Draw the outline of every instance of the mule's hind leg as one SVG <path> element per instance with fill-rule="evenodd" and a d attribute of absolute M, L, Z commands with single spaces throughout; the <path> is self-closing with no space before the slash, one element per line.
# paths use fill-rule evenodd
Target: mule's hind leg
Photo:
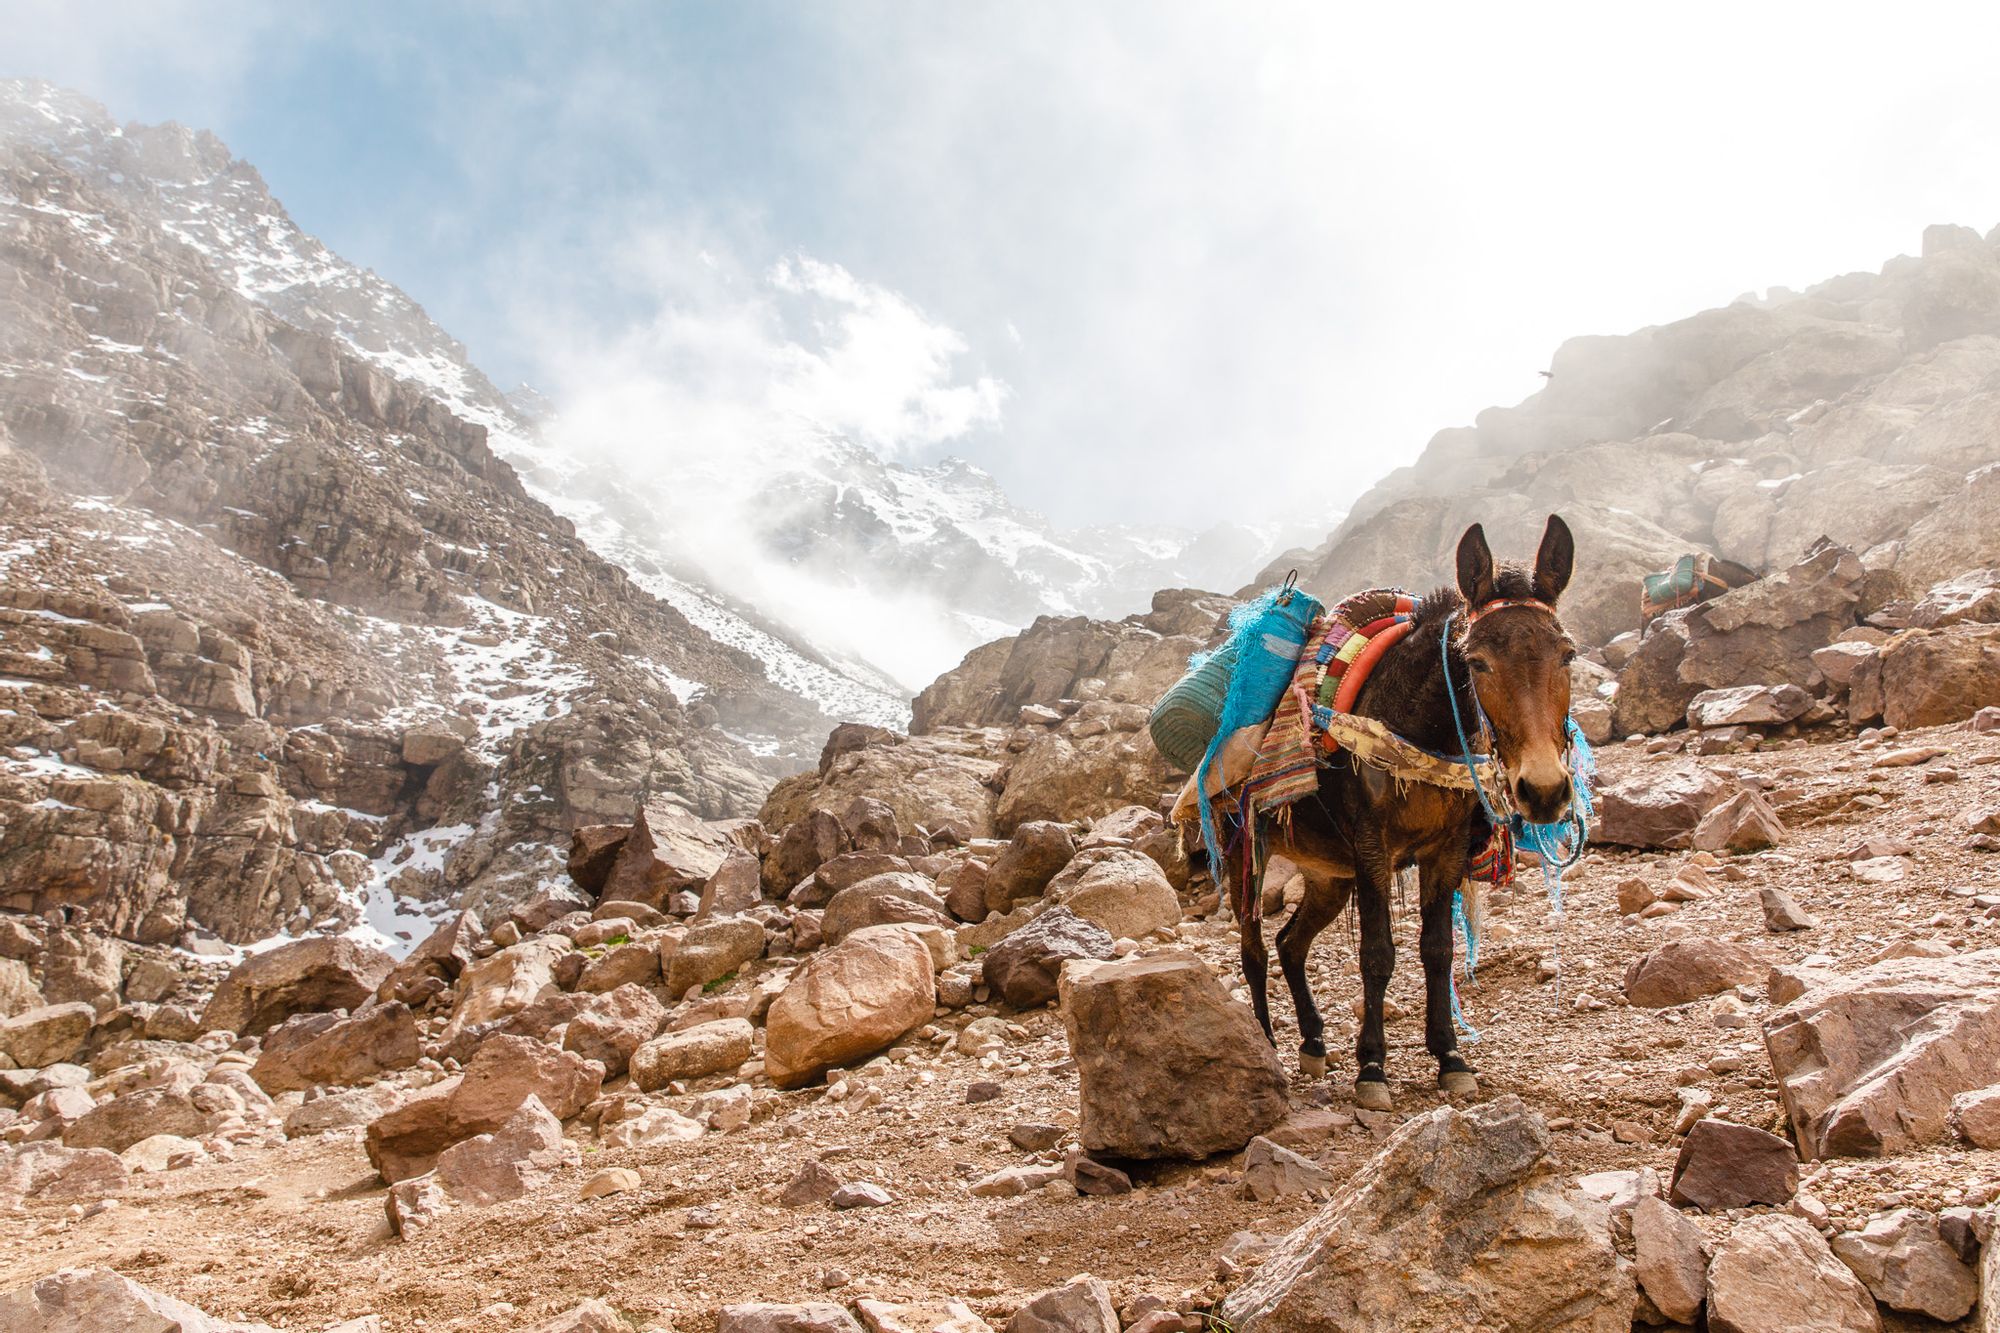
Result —
<path fill-rule="evenodd" d="M 1306 966 L 1314 939 L 1342 911 L 1352 891 L 1351 880 L 1319 880 L 1308 876 L 1304 898 L 1277 938 L 1280 966 L 1292 996 L 1300 1032 L 1300 1075 L 1314 1079 L 1325 1075 L 1324 1023 L 1312 997 Z"/>
<path fill-rule="evenodd" d="M 1439 1061 L 1438 1085 L 1451 1097 L 1470 1097 L 1478 1094 L 1476 1071 L 1459 1053 L 1452 1011 L 1452 974 L 1454 949 L 1453 900 L 1460 881 L 1442 882 L 1447 877 L 1424 868 L 1421 901 L 1420 955 L 1425 975 L 1426 1004 L 1425 1027 L 1427 1049 Z"/>
<path fill-rule="evenodd" d="M 1384 1003 L 1395 960 L 1386 866 L 1369 866 L 1369 860 L 1382 861 L 1378 850 L 1374 859 L 1364 854 L 1357 858 L 1355 886 L 1360 923 L 1363 1008 L 1356 1048 L 1357 1068 L 1355 1091 L 1357 1104 L 1371 1110 L 1391 1110 L 1392 1101 L 1386 1076 L 1386 1038 L 1384 1028 Z"/>
<path fill-rule="evenodd" d="M 1247 874 L 1234 857 L 1225 856 L 1214 867 L 1219 889 L 1230 903 L 1237 919 L 1241 937 L 1241 955 L 1244 978 L 1251 997 L 1253 1010 L 1268 1040 L 1276 1046 L 1267 995 L 1268 951 L 1261 924 L 1261 913 L 1254 909 L 1262 890 L 1262 871 L 1256 868 Z"/>

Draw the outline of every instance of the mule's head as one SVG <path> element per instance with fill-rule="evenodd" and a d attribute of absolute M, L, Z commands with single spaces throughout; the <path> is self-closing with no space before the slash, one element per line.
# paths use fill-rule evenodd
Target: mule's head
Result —
<path fill-rule="evenodd" d="M 1494 733 L 1494 744 L 1516 808 L 1532 823 L 1554 824 L 1568 812 L 1572 792 L 1566 722 L 1570 704 L 1570 664 L 1576 649 L 1554 611 L 1573 571 L 1574 545 L 1571 532 L 1560 516 L 1550 515 L 1533 570 L 1495 564 L 1480 524 L 1467 529 L 1457 550 L 1457 583 L 1466 603 L 1462 648 L 1476 695 Z"/>

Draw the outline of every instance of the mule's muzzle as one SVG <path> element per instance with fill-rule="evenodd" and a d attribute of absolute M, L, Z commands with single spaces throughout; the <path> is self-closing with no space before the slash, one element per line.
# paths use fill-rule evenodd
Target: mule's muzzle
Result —
<path fill-rule="evenodd" d="M 1523 777 L 1514 782 L 1513 789 L 1516 807 L 1529 822 L 1537 824 L 1556 824 L 1568 815 L 1572 794 L 1569 778 L 1566 772 L 1559 781 L 1539 781 Z"/>

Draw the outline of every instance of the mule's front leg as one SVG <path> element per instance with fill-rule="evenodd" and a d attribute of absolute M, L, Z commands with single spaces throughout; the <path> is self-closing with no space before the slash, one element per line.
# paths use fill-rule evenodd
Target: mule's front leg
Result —
<path fill-rule="evenodd" d="M 1363 986 L 1363 1008 L 1356 1048 L 1357 1064 L 1356 1103 L 1366 1109 L 1387 1111 L 1393 1106 L 1386 1075 L 1385 996 L 1394 968 L 1395 955 L 1386 880 L 1359 868 L 1356 887 L 1360 920 L 1360 963 Z"/>
<path fill-rule="evenodd" d="M 1474 1068 L 1459 1055 L 1452 1013 L 1452 972 L 1454 948 L 1452 906 L 1456 885 L 1441 887 L 1427 874 L 1422 892 L 1420 954 L 1425 974 L 1426 1004 L 1426 1047 L 1439 1063 L 1438 1085 L 1451 1097 L 1471 1097 L 1478 1092 Z"/>

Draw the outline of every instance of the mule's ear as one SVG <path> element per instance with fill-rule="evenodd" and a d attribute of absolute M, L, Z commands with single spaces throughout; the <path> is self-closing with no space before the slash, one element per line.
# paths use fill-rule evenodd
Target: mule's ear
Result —
<path fill-rule="evenodd" d="M 1559 515 L 1550 514 L 1538 553 L 1532 584 L 1539 599 L 1553 605 L 1570 582 L 1574 561 L 1574 540 L 1568 525 Z"/>
<path fill-rule="evenodd" d="M 1481 524 L 1475 523 L 1467 529 L 1458 545 L 1456 563 L 1458 586 L 1469 607 L 1474 609 L 1497 598 L 1494 561 Z"/>

